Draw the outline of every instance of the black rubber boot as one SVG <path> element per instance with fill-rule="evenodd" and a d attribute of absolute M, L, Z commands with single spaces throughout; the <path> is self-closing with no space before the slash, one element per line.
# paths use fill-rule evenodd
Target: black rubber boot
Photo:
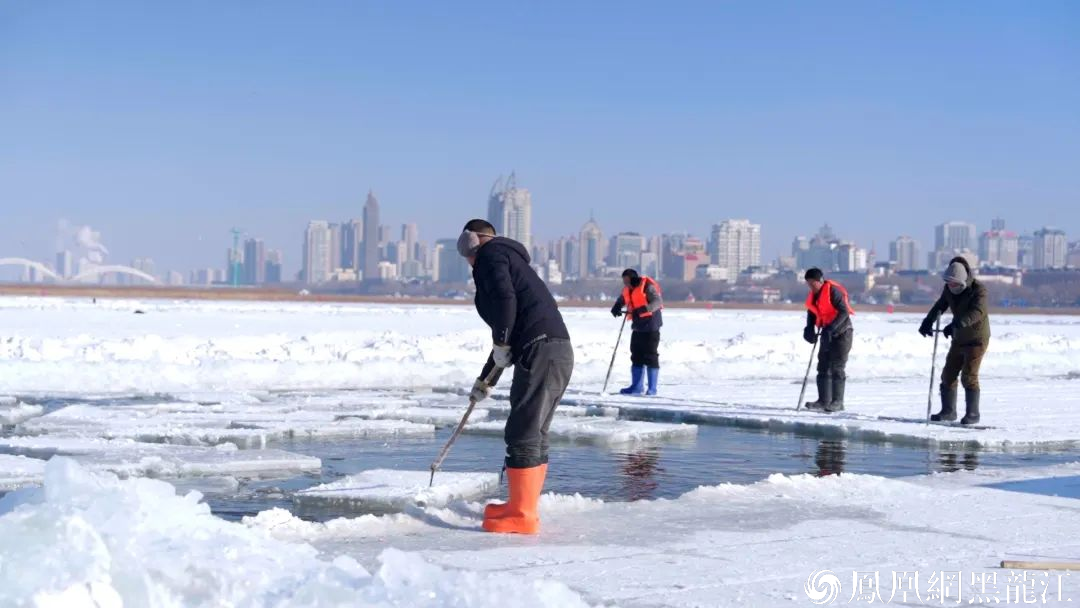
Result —
<path fill-rule="evenodd" d="M 846 376 L 833 376 L 831 385 L 832 387 L 831 401 L 830 405 L 826 406 L 825 411 L 831 413 L 844 411 L 844 397 L 846 385 Z"/>
<path fill-rule="evenodd" d="M 941 411 L 931 416 L 931 421 L 955 421 L 957 417 L 956 406 L 957 392 L 955 388 L 949 388 L 944 385 L 940 385 L 941 407 Z"/>
<path fill-rule="evenodd" d="M 977 424 L 980 420 L 979 402 L 980 400 L 980 390 L 965 389 L 966 407 L 966 413 L 961 422 L 962 425 L 970 425 Z"/>
<path fill-rule="evenodd" d="M 815 402 L 809 402 L 805 404 L 806 409 L 814 411 L 825 411 L 832 401 L 832 386 L 830 377 L 823 374 L 818 374 L 816 379 L 818 392 L 818 400 Z"/>

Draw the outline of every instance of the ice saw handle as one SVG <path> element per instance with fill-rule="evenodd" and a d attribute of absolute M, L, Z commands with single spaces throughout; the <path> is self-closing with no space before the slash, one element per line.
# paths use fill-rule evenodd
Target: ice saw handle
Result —
<path fill-rule="evenodd" d="M 430 467 L 431 474 L 429 482 L 429 487 L 433 486 L 435 473 L 439 470 L 453 445 L 462 432 L 476 404 L 476 400 L 470 397 L 468 406 L 461 420 L 449 439 L 437 457 L 433 462 Z M 484 379 L 484 383 L 490 387 L 501 370 L 499 367 L 494 367 Z"/>

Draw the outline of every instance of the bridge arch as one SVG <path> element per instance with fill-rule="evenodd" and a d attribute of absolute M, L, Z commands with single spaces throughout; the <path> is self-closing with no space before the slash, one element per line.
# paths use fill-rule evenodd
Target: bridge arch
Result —
<path fill-rule="evenodd" d="M 116 265 L 104 265 L 100 266 L 95 266 L 85 270 L 71 279 L 77 282 L 96 278 L 109 273 L 125 274 L 139 278 L 155 284 L 159 282 L 157 279 L 151 275 L 131 267 Z"/>
<path fill-rule="evenodd" d="M 0 266 L 8 266 L 12 265 L 27 268 L 32 268 L 46 276 L 53 278 L 55 280 L 60 281 L 65 280 L 51 269 L 39 262 L 22 258 L 0 258 Z"/>

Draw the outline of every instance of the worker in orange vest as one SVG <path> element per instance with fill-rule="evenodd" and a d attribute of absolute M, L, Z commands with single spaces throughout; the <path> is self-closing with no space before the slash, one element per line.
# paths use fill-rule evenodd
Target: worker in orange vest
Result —
<path fill-rule="evenodd" d="M 804 404 L 807 409 L 831 413 L 844 410 L 844 396 L 846 381 L 846 364 L 853 341 L 853 328 L 851 317 L 854 313 L 850 306 L 847 292 L 843 286 L 833 281 L 825 279 L 821 270 L 817 268 L 810 268 L 804 277 L 809 290 L 806 302 L 807 322 L 804 332 L 804 339 L 811 344 L 820 341 L 817 372 L 818 401 Z"/>
<path fill-rule="evenodd" d="M 663 323 L 661 311 L 663 307 L 662 293 L 659 284 L 652 278 L 640 275 L 636 270 L 628 268 L 622 274 L 624 288 L 622 293 L 610 311 L 615 318 L 625 314 L 632 320 L 631 350 L 632 370 L 632 381 L 630 386 L 620 390 L 620 394 L 633 395 L 657 395 L 658 385 L 660 329 Z M 643 380 L 647 373 L 648 389 L 643 388 Z"/>

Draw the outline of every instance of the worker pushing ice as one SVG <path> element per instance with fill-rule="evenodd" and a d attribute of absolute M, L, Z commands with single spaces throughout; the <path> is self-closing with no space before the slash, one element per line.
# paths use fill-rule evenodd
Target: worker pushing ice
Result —
<path fill-rule="evenodd" d="M 502 370 L 513 365 L 514 371 L 510 393 L 510 413 L 504 433 L 509 497 L 507 503 L 486 505 L 483 526 L 489 532 L 534 534 L 539 531 L 538 504 L 548 469 L 548 432 L 554 412 L 566 389 L 573 370 L 574 356 L 569 334 L 555 301 L 547 287 L 530 265 L 530 258 L 524 246 L 513 240 L 496 236 L 494 227 L 487 221 L 475 219 L 468 222 L 458 240 L 458 251 L 471 265 L 476 290 L 475 305 L 480 316 L 492 329 L 493 349 L 469 396 L 476 403 L 488 397 Z"/>

